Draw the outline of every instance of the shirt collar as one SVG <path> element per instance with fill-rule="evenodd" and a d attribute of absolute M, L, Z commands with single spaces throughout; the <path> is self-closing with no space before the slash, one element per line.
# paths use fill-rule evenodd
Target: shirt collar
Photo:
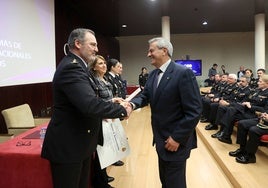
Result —
<path fill-rule="evenodd" d="M 116 77 L 116 75 L 112 72 L 110 72 L 108 73 L 114 77 Z"/>
<path fill-rule="evenodd" d="M 171 61 L 171 59 L 169 59 L 169 60 L 162 65 L 161 65 L 159 69 L 164 73 L 166 70 Z"/>

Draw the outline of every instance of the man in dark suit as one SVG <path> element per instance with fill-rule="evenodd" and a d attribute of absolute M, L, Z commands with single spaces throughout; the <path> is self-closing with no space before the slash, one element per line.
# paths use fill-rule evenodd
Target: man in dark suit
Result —
<path fill-rule="evenodd" d="M 96 149 L 97 143 L 103 141 L 102 134 L 102 118 L 121 118 L 129 115 L 132 108 L 125 104 L 124 107 L 118 104 L 103 101 L 98 95 L 96 86 L 94 82 L 94 78 L 90 75 L 86 64 L 93 58 L 98 50 L 97 43 L 94 32 L 88 29 L 76 29 L 71 32 L 68 40 L 68 44 L 70 51 L 62 60 L 58 66 L 53 79 L 53 91 L 54 111 L 50 122 L 47 129 L 45 139 L 43 144 L 41 156 L 49 160 L 51 167 L 53 183 L 54 188 L 89 188 L 90 168 L 92 154 Z"/>
<path fill-rule="evenodd" d="M 159 172 L 162 188 L 182 188 L 186 187 L 186 179 L 185 175 L 186 165 L 186 161 L 190 154 L 190 150 L 197 147 L 197 141 L 195 128 L 199 120 L 202 109 L 200 94 L 197 82 L 192 70 L 189 69 L 181 65 L 175 64 L 171 59 L 173 48 L 171 43 L 167 40 L 163 38 L 154 38 L 149 41 L 149 48 L 148 55 L 151 59 L 151 64 L 157 68 L 150 73 L 144 89 L 138 97 L 131 100 L 131 103 L 134 109 L 145 106 L 150 103 L 152 115 L 151 119 L 153 132 L 153 143 L 156 145 L 156 149 L 158 154 Z"/>

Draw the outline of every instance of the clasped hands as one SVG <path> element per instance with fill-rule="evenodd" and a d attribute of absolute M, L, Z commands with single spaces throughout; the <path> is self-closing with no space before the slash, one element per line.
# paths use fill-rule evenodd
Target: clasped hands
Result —
<path fill-rule="evenodd" d="M 131 103 L 121 98 L 113 98 L 112 101 L 114 103 L 118 103 L 126 109 L 127 113 L 127 117 L 124 119 L 128 119 L 132 111 L 133 111 L 132 106 L 133 105 L 129 104 Z"/>

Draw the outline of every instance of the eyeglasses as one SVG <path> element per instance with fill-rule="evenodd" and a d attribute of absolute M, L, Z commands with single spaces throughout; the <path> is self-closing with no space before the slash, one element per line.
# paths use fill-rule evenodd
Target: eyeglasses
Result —
<path fill-rule="evenodd" d="M 27 141 L 23 142 L 24 141 L 18 141 L 16 144 L 16 146 L 30 146 L 31 145 L 31 141 Z"/>

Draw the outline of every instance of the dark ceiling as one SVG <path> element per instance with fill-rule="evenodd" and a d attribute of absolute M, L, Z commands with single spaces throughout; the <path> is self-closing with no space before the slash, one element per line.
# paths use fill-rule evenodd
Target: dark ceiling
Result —
<path fill-rule="evenodd" d="M 199 33 L 222 32 L 241 32 L 254 31 L 254 15 L 268 10 L 268 2 L 265 0 L 154 0 L 156 1 L 148 0 L 65 0 L 61 6 L 65 6 L 65 8 L 81 16 L 81 19 L 84 19 L 88 25 L 85 26 L 105 35 L 112 36 L 123 36 L 146 35 L 161 35 L 161 16 L 170 16 L 170 30 L 171 34 Z M 203 26 L 202 21 L 207 21 L 209 25 Z M 127 28 L 121 28 L 122 24 L 127 24 Z M 268 20 L 266 15 L 266 28 L 268 28 Z"/>

